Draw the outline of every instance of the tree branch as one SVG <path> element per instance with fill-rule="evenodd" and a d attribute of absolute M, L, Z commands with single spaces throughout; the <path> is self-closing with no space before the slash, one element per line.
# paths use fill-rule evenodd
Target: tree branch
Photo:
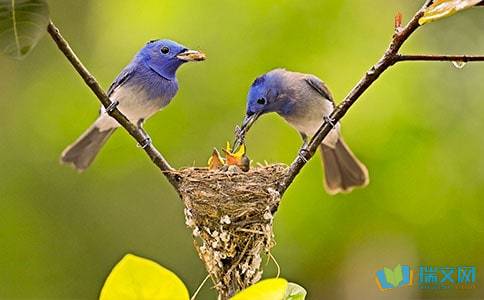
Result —
<path fill-rule="evenodd" d="M 71 48 L 66 40 L 62 36 L 58 28 L 57 29 L 51 20 L 48 26 L 48 32 L 59 48 L 88 86 L 94 93 L 105 108 L 108 108 L 112 102 L 94 77 L 86 68 L 79 59 Z M 163 174 L 178 192 L 178 180 L 171 172 L 173 169 L 157 149 L 151 144 L 152 143 L 143 148 L 153 163 L 161 170 Z M 118 109 L 114 109 L 110 114 L 121 126 L 125 128 L 128 133 L 138 142 L 138 145 L 143 145 L 146 141 L 146 136 L 140 131 L 138 127 L 129 121 Z"/>
<path fill-rule="evenodd" d="M 300 149 L 299 154 L 290 166 L 286 176 L 280 186 L 278 191 L 282 195 L 288 188 L 300 171 L 313 156 L 324 139 L 330 132 L 333 128 L 331 124 L 334 124 L 340 121 L 350 108 L 359 98 L 388 68 L 401 61 L 419 60 L 452 61 L 482 61 L 482 56 L 451 56 L 401 55 L 398 53 L 405 41 L 420 27 L 419 20 L 423 15 L 426 8 L 432 4 L 432 0 L 427 0 L 423 6 L 403 29 L 397 29 L 389 46 L 382 57 L 364 76 L 330 115 L 329 122 L 326 119 L 313 137 L 308 145 Z"/>
<path fill-rule="evenodd" d="M 484 61 L 484 56 L 460 55 L 403 55 L 398 53 L 400 49 L 405 42 L 420 26 L 418 21 L 423 15 L 425 10 L 432 2 L 432 0 L 428 0 L 403 29 L 397 29 L 389 46 L 382 57 L 363 77 L 331 114 L 330 119 L 323 122 L 323 123 L 306 147 L 300 149 L 299 154 L 290 166 L 286 176 L 279 187 L 279 193 L 282 195 L 288 188 L 300 171 L 314 155 L 319 146 L 332 129 L 332 124 L 339 122 L 349 109 L 370 86 L 390 67 L 399 62 L 408 61 L 452 61 L 465 62 Z M 96 80 L 82 64 L 54 24 L 51 21 L 47 30 L 60 49 L 89 87 L 95 94 L 105 108 L 109 107 L 111 101 Z M 173 169 L 162 155 L 152 144 L 144 148 L 145 151 L 153 162 L 158 167 L 173 186 L 178 191 L 179 179 L 174 176 L 171 172 Z M 115 109 L 110 115 L 125 129 L 139 144 L 143 144 L 146 138 L 136 125 L 132 124 L 119 110 Z"/>
<path fill-rule="evenodd" d="M 397 62 L 410 61 L 436 61 L 469 62 L 484 62 L 484 56 L 476 55 L 407 55 L 397 54 L 395 58 Z"/>
<path fill-rule="evenodd" d="M 325 120 L 308 144 L 300 150 L 299 154 L 289 168 L 278 188 L 281 197 L 287 190 L 301 170 L 313 156 L 324 139 L 333 128 L 334 124 L 340 121 L 359 98 L 386 70 L 398 62 L 409 61 L 457 61 L 461 62 L 484 61 L 484 56 L 450 55 L 400 55 L 399 51 L 405 42 L 420 26 L 418 21 L 423 15 L 426 8 L 431 4 L 433 0 L 426 0 L 423 6 L 403 29 L 397 28 L 392 40 L 384 54 L 377 63 L 368 70 L 362 78 L 330 115 L 329 120 Z M 48 32 L 59 48 L 77 71 L 105 108 L 109 107 L 112 103 L 108 96 L 78 58 L 52 22 L 49 23 Z M 156 148 L 150 144 L 144 150 L 153 162 L 157 166 L 180 195 L 179 187 L 183 188 L 178 178 L 172 173 L 173 169 Z M 118 110 L 114 109 L 110 114 L 139 144 L 144 144 L 146 136 Z M 224 291 L 228 295 L 238 289 L 243 287 L 241 282 L 232 281 L 235 289 L 226 285 L 219 288 L 220 298 L 225 298 Z M 217 225 L 218 223 L 218 214 L 223 206 L 214 205 L 211 209 L 217 211 L 211 215 L 217 216 Z M 237 259 L 226 274 L 229 274 L 235 265 L 240 265 L 241 260 Z M 272 212 L 276 213 L 280 197 L 272 200 L 277 202 Z M 193 199 L 189 197 L 184 199 L 186 208 L 194 205 L 186 205 Z M 241 258 L 245 253 L 250 243 L 245 242 L 246 249 L 241 252 Z M 256 250 L 257 256 L 261 250 Z M 239 240 L 247 241 L 247 238 Z M 187 217 L 187 222 L 191 217 Z M 217 280 L 213 279 L 215 284 Z"/>

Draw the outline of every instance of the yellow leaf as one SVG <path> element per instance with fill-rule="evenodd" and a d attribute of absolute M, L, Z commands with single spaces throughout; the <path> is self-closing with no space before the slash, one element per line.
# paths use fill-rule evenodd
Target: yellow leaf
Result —
<path fill-rule="evenodd" d="M 460 11 L 478 4 L 483 0 L 436 0 L 433 4 L 426 9 L 423 16 L 419 20 L 419 24 L 422 25 L 442 18 L 450 16 Z"/>
<path fill-rule="evenodd" d="M 283 300 L 288 286 L 288 282 L 285 279 L 279 278 L 275 279 L 267 279 L 253 285 L 245 289 L 230 299 L 232 300 Z"/>
<path fill-rule="evenodd" d="M 184 284 L 175 274 L 152 261 L 128 253 L 113 269 L 107 279 L 101 291 L 100 300 L 117 300 L 121 299 L 126 300 L 139 299 L 160 300 L 188 300 L 189 296 L 188 292 Z"/>
<path fill-rule="evenodd" d="M 219 152 L 214 148 L 211 156 L 208 161 L 208 166 L 210 170 L 214 170 L 218 169 L 224 165 L 224 162 L 222 157 L 221 157 Z"/>

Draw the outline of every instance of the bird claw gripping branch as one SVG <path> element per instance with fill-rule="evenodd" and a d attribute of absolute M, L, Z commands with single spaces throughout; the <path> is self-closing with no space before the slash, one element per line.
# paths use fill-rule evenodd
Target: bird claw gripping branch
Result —
<path fill-rule="evenodd" d="M 108 107 L 106 109 L 106 113 L 111 114 L 112 114 L 119 104 L 119 101 L 112 101 Z"/>
<path fill-rule="evenodd" d="M 323 119 L 326 122 L 334 129 L 336 126 L 335 121 L 334 123 L 334 119 L 332 119 L 332 118 L 328 116 L 324 116 Z"/>
<path fill-rule="evenodd" d="M 138 147 L 144 149 L 148 147 L 152 144 L 152 139 L 150 137 L 146 137 L 143 141 L 142 143 L 137 144 Z"/>

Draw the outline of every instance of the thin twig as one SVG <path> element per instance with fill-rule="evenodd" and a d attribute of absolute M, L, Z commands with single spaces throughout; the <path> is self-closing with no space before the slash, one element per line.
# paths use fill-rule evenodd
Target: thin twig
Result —
<path fill-rule="evenodd" d="M 82 63 L 71 48 L 66 40 L 62 36 L 58 28 L 57 29 L 51 20 L 48 26 L 48 32 L 59 48 L 88 86 L 94 93 L 105 108 L 109 107 L 112 102 L 102 88 L 95 78 Z M 178 192 L 178 180 L 171 172 L 173 169 L 157 149 L 151 144 L 147 145 L 144 150 L 153 162 L 162 172 L 162 173 L 175 188 Z M 110 115 L 137 141 L 140 146 L 146 143 L 146 138 L 139 128 L 128 120 L 118 109 L 114 109 Z"/>
<path fill-rule="evenodd" d="M 194 293 L 192 297 L 191 296 L 190 300 L 195 300 L 202 288 L 205 284 L 207 280 L 211 277 L 209 273 L 202 282 Z"/>
<path fill-rule="evenodd" d="M 476 55 L 409 55 L 397 54 L 395 58 L 397 62 L 410 61 L 436 61 L 469 62 L 484 62 L 484 56 Z"/>
<path fill-rule="evenodd" d="M 272 252 L 268 252 L 268 257 L 275 263 L 277 270 L 276 278 L 279 278 L 281 273 L 281 269 L 279 264 L 275 258 L 271 253 Z"/>

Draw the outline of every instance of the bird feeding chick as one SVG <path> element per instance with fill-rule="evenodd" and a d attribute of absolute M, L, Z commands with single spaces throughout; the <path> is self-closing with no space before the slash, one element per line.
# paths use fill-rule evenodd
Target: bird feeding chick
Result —
<path fill-rule="evenodd" d="M 209 170 L 217 170 L 224 171 L 237 172 L 240 170 L 247 172 L 250 170 L 250 160 L 246 153 L 246 148 L 243 143 L 238 149 L 233 150 L 228 142 L 227 143 L 226 148 L 221 150 L 225 153 L 225 159 L 221 156 L 218 150 L 214 148 L 211 156 L 208 161 L 208 166 Z"/>
<path fill-rule="evenodd" d="M 325 83 L 314 75 L 288 71 L 284 69 L 275 69 L 256 78 L 249 89 L 247 101 L 245 117 L 241 127 L 236 132 L 236 140 L 234 144 L 234 148 L 243 143 L 248 131 L 260 116 L 270 113 L 276 113 L 300 133 L 303 141 L 303 150 L 309 144 L 310 138 L 316 134 L 323 122 L 328 122 L 333 128 L 323 141 L 319 147 L 323 161 L 325 178 L 324 183 L 326 191 L 330 194 L 352 191 L 355 187 L 365 187 L 370 182 L 367 168 L 353 153 L 343 140 L 339 122 L 333 122 L 331 115 L 336 107 L 331 93 Z"/>

